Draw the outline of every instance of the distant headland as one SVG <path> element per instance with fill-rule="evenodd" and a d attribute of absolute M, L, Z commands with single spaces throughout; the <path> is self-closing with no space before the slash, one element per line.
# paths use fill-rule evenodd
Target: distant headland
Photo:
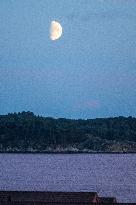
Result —
<path fill-rule="evenodd" d="M 0 115 L 0 152 L 23 153 L 88 153 L 136 153 L 136 118 L 132 117 L 121 117 L 108 118 L 86 119 L 88 120 L 78 119 L 79 120 L 60 118 L 56 119 L 51 117 L 43 117 L 34 115 L 31 111 L 25 112 L 17 113 L 12 113 L 5 115 Z"/>

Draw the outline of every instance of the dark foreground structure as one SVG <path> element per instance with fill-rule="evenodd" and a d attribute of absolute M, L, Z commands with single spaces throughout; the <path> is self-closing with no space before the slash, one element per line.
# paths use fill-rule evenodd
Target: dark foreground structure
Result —
<path fill-rule="evenodd" d="M 111 198 L 99 197 L 97 193 L 95 192 L 43 192 L 23 191 L 0 191 L 0 205 L 52 205 L 90 205 L 94 204 L 98 205 L 103 204 L 117 204 L 117 202 L 115 198 Z"/>

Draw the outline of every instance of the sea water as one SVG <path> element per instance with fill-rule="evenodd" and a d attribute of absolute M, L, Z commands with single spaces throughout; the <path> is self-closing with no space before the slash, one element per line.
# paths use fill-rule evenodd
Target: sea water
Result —
<path fill-rule="evenodd" d="M 117 198 L 118 202 L 136 202 L 136 154 L 0 154 L 0 190 L 24 190 L 47 191 L 84 191 L 97 192 L 100 196 L 115 197 Z"/>

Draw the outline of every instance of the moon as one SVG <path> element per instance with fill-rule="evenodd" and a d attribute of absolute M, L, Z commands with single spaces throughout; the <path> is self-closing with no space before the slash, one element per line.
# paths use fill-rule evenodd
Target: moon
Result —
<path fill-rule="evenodd" d="M 62 36 L 62 27 L 60 23 L 56 21 L 52 21 L 50 25 L 50 38 L 53 42 L 54 41 L 58 39 Z"/>

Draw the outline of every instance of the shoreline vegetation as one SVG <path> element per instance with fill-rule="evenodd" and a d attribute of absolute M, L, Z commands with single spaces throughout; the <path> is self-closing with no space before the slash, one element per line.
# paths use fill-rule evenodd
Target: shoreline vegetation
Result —
<path fill-rule="evenodd" d="M 10 113 L 6 115 L 0 115 L 0 153 L 26 153 L 63 154 L 79 154 L 83 153 L 88 154 L 113 154 L 136 153 L 136 118 L 132 117 L 123 117 L 105 118 L 89 119 L 85 120 L 81 119 L 70 119 L 60 118 L 56 119 L 51 117 L 43 117 L 34 115 L 31 111 L 25 112 L 24 111 L 20 113 Z"/>
<path fill-rule="evenodd" d="M 19 152 L 15 151 L 5 151 L 7 152 L 0 151 L 0 154 L 56 154 L 54 155 L 59 154 L 57 155 L 61 154 L 59 155 L 63 154 L 67 155 L 67 154 L 69 155 L 70 154 L 74 155 L 73 154 L 77 155 L 75 154 L 92 154 L 90 155 L 95 154 L 93 155 L 98 154 L 113 154 L 111 155 L 117 154 L 121 154 L 119 155 L 124 154 L 136 154 L 136 152 L 96 152 L 98 151 L 94 152 L 86 152 L 82 151 L 81 153 L 81 151 L 77 152 L 65 152 L 61 151 L 63 152 L 59 152 L 51 151 L 52 152 L 44 151 L 40 151 L 42 152 L 37 151 L 33 152 L 29 151 L 23 151 L 25 152 L 17 151 Z"/>

